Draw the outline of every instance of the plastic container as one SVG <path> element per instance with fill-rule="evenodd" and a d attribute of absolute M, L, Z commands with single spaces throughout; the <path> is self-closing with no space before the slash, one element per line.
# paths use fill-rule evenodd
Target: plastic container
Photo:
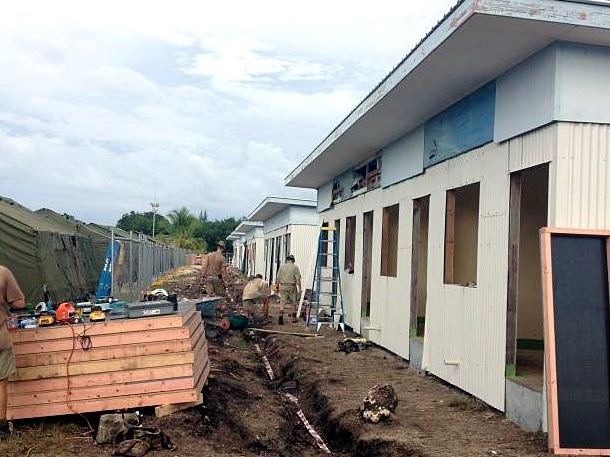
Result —
<path fill-rule="evenodd" d="M 24 329 L 33 329 L 38 328 L 38 323 L 36 317 L 31 317 L 33 318 L 26 318 L 19 321 L 19 328 Z"/>
<path fill-rule="evenodd" d="M 6 319 L 6 325 L 9 331 L 15 331 L 17 330 L 19 326 L 19 322 L 17 316 L 8 316 Z"/>

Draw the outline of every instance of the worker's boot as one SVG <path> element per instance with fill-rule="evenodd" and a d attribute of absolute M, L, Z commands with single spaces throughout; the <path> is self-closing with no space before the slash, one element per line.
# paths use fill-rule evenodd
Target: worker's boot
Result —
<path fill-rule="evenodd" d="M 278 324 L 280 325 L 284 325 L 284 321 L 283 317 L 285 316 L 281 315 L 280 315 L 278 319 Z"/>
<path fill-rule="evenodd" d="M 294 314 L 290 314 L 291 318 L 291 323 L 297 323 L 298 321 L 296 314 L 297 313 L 292 313 Z"/>

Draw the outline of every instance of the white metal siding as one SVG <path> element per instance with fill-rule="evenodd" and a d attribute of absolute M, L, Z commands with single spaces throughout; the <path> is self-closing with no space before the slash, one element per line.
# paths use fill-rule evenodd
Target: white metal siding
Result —
<path fill-rule="evenodd" d="M 385 189 L 377 189 L 336 205 L 330 210 L 321 213 L 321 220 L 341 219 L 342 229 L 340 259 L 342 267 L 345 250 L 345 217 L 356 216 L 355 274 L 342 273 L 343 294 L 347 310 L 346 323 L 361 332 L 362 245 L 363 213 L 374 210 L 373 256 L 370 327 L 380 329 L 368 331 L 371 340 L 404 357 L 409 357 L 408 347 L 412 238 L 412 199 L 430 194 L 427 305 L 423 368 L 478 397 L 497 409 L 504 410 L 506 309 L 508 262 L 509 192 L 510 172 L 551 161 L 555 155 L 558 125 L 550 125 L 501 144 L 491 144 L 432 167 L 423 174 Z M 473 288 L 443 284 L 446 190 L 480 181 L 481 188 L 479 214 L 477 286 Z M 394 204 L 400 204 L 398 274 L 396 278 L 380 276 L 382 208 Z M 459 361 L 458 365 L 447 365 L 446 361 Z"/>
<path fill-rule="evenodd" d="M 557 183 L 556 188 L 556 197 L 549 202 L 553 207 L 551 225 L 558 227 L 595 229 L 610 229 L 610 125 L 571 123 L 559 123 L 558 148 L 554 179 Z"/>
<path fill-rule="evenodd" d="M 312 284 L 315 258 L 317 251 L 318 227 L 310 225 L 290 225 L 287 232 L 291 234 L 290 246 L 291 252 L 294 256 L 301 272 L 302 278 L 302 285 L 303 289 L 310 288 Z"/>
<path fill-rule="evenodd" d="M 271 232 L 265 233 L 265 240 L 273 240 L 277 237 L 287 234 L 291 234 L 290 244 L 291 254 L 295 255 L 296 263 L 301 271 L 302 279 L 302 288 L 310 288 L 312 283 L 312 274 L 314 266 L 311 262 L 315 262 L 315 256 L 317 251 L 318 227 L 314 225 L 289 225 L 289 226 L 277 229 Z M 285 262 L 285 257 L 287 253 L 282 252 L 281 264 Z M 264 260 L 264 240 L 262 244 L 263 256 Z M 265 263 L 263 259 L 262 264 L 264 269 Z M 268 256 L 271 256 L 269 251 Z"/>

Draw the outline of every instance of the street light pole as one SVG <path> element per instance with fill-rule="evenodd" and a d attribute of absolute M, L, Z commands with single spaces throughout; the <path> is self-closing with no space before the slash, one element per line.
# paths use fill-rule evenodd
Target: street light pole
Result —
<path fill-rule="evenodd" d="M 155 202 L 151 203 L 150 204 L 152 208 L 153 216 L 152 237 L 154 241 L 155 235 L 155 229 L 156 215 L 158 211 L 159 207 L 159 203 Z"/>

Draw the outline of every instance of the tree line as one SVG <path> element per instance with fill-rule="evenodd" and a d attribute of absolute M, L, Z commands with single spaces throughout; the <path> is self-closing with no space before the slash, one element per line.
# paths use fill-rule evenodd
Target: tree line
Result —
<path fill-rule="evenodd" d="M 155 218 L 152 211 L 140 213 L 134 211 L 124 214 L 117 222 L 116 227 L 127 231 L 139 232 L 151 236 L 153 235 L 153 218 L 154 220 L 154 235 L 155 239 L 166 244 L 197 251 L 202 251 L 214 250 L 216 243 L 220 240 L 224 240 L 242 221 L 233 217 L 212 221 L 208 220 L 207 211 L 201 211 L 197 217 L 188 208 L 182 207 L 171 211 L 165 216 L 157 214 Z M 228 242 L 227 247 L 228 252 L 232 252 L 232 245 Z"/>

